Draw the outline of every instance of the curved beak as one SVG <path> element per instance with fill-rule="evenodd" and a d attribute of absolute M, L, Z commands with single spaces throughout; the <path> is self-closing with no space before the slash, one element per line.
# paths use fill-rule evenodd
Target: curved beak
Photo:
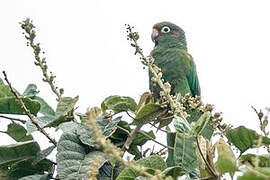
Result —
<path fill-rule="evenodd" d="M 156 38 L 157 38 L 159 34 L 157 29 L 154 27 L 152 33 L 151 38 L 154 43 L 156 43 Z"/>

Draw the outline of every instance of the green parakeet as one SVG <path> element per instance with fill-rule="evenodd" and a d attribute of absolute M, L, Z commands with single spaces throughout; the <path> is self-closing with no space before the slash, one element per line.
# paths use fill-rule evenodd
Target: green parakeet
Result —
<path fill-rule="evenodd" d="M 154 63 L 162 70 L 163 74 L 163 79 L 171 84 L 171 94 L 181 93 L 182 97 L 183 96 L 188 93 L 193 96 L 197 95 L 198 97 L 200 94 L 200 88 L 196 70 L 196 67 L 192 57 L 187 51 L 187 47 L 185 35 L 184 31 L 181 28 L 174 24 L 169 22 L 163 22 L 153 25 L 152 39 L 155 44 L 155 46 L 150 55 L 155 59 Z M 149 73 L 150 77 L 150 89 L 153 94 L 155 98 L 159 98 L 160 94 L 160 88 L 155 82 L 151 81 L 152 75 L 153 74 Z"/>

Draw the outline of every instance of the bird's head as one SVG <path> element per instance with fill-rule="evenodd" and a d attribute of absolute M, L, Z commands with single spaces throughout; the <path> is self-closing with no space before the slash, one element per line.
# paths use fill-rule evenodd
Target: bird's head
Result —
<path fill-rule="evenodd" d="M 151 35 L 152 40 L 155 44 L 155 46 L 159 46 L 171 48 L 169 47 L 178 47 L 186 49 L 186 43 L 185 34 L 183 30 L 178 26 L 172 23 L 168 22 L 160 22 L 162 23 L 158 23 L 153 26 L 152 37 Z"/>

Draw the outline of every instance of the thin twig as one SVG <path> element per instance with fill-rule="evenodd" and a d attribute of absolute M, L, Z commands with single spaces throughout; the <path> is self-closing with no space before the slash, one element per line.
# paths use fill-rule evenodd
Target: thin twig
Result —
<path fill-rule="evenodd" d="M 128 116 L 133 119 L 136 119 L 134 117 L 130 115 L 128 111 L 125 111 Z"/>
<path fill-rule="evenodd" d="M 203 160 L 206 165 L 207 168 L 210 172 L 212 176 L 216 178 L 217 177 L 218 177 L 215 173 L 214 171 L 208 162 L 205 158 L 201 150 L 198 138 L 198 136 L 196 136 L 196 143 L 200 154 Z"/>
<path fill-rule="evenodd" d="M 18 121 L 24 124 L 26 123 L 26 120 L 16 119 L 18 118 L 13 118 L 1 115 L 0 114 L 0 118 L 8 119 L 9 120 L 14 121 Z"/>
<path fill-rule="evenodd" d="M 144 132 L 140 130 L 139 132 L 138 130 L 139 133 L 148 138 L 154 142 L 164 147 L 169 149 L 174 150 L 174 148 L 163 144 L 159 142 Z"/>
<path fill-rule="evenodd" d="M 150 125 L 161 131 L 167 133 L 171 133 L 169 131 L 165 130 L 162 129 L 158 127 L 154 124 L 153 123 L 149 123 Z"/>
<path fill-rule="evenodd" d="M 127 129 L 123 128 L 122 127 L 117 125 L 117 128 L 120 129 L 128 134 L 130 133 Z"/>
<path fill-rule="evenodd" d="M 3 72 L 5 81 L 6 81 L 9 86 L 11 91 L 14 95 L 21 107 L 24 111 L 27 116 L 28 116 L 32 123 L 36 126 L 38 130 L 48 138 L 50 142 L 54 144 L 56 147 L 57 143 L 56 140 L 49 136 L 49 134 L 42 128 L 40 126 L 38 123 L 38 122 L 30 112 L 27 108 L 22 100 L 22 98 L 18 96 L 18 95 L 14 89 L 13 88 L 11 84 L 8 79 L 6 74 L 4 70 Z"/>
<path fill-rule="evenodd" d="M 132 130 L 127 139 L 124 145 L 123 145 L 121 150 L 125 152 L 128 148 L 129 149 L 130 146 L 132 142 L 136 135 L 143 125 L 144 124 L 140 124 L 136 126 L 135 129 Z"/>

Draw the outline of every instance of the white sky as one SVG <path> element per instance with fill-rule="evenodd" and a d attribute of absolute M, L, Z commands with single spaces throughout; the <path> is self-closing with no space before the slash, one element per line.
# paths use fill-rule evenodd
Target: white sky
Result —
<path fill-rule="evenodd" d="M 269 23 L 270 13 L 269 8 L 270 2 L 266 0 L 228 0 L 224 1 L 210 0 L 199 1 L 191 0 L 166 1 L 150 0 L 138 1 L 72 0 L 45 1 L 37 0 L 21 0 L 7 1 L 1 0 L 0 5 L 0 17 L 1 21 L 0 36 L 0 71 L 5 70 L 14 87 L 22 93 L 28 83 L 36 83 L 40 91 L 40 96 L 44 98 L 55 107 L 55 96 L 50 91 L 48 85 L 41 81 L 41 71 L 33 65 L 34 59 L 31 49 L 26 46 L 26 41 L 23 37 L 21 28 L 18 23 L 28 17 L 34 20 L 37 30 L 37 35 L 42 48 L 46 53 L 49 69 L 55 73 L 57 85 L 65 89 L 65 96 L 80 96 L 79 103 L 79 111 L 84 112 L 88 106 L 99 106 L 103 99 L 110 95 L 123 95 L 132 97 L 138 100 L 140 95 L 148 89 L 148 71 L 144 70 L 139 58 L 133 55 L 134 50 L 126 39 L 125 22 L 135 26 L 140 35 L 140 43 L 146 55 L 153 49 L 153 44 L 150 38 L 153 24 L 164 20 L 172 22 L 182 27 L 186 33 L 188 48 L 196 63 L 204 103 L 214 104 L 217 110 L 223 112 L 224 121 L 235 126 L 244 125 L 250 128 L 257 129 L 259 124 L 256 115 L 250 107 L 252 105 L 258 108 L 264 108 L 268 106 L 270 97 L 269 73 L 270 55 L 269 51 L 270 33 L 270 27 Z"/>

